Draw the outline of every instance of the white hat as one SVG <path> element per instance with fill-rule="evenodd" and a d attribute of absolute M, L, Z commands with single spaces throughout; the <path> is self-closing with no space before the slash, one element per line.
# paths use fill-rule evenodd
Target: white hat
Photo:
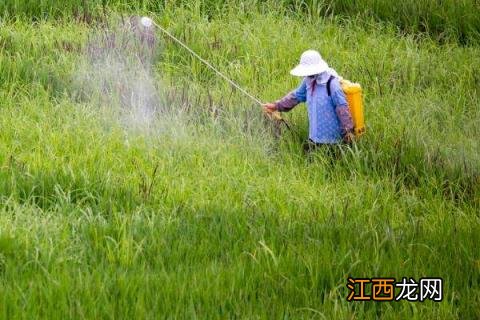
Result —
<path fill-rule="evenodd" d="M 291 75 L 301 77 L 316 75 L 328 70 L 329 68 L 328 64 L 323 60 L 319 52 L 312 50 L 306 50 L 301 56 L 300 60 L 300 64 L 290 71 Z"/>

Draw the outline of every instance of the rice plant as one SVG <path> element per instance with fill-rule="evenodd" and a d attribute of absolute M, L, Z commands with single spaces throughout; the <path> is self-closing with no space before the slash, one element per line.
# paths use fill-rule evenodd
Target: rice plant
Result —
<path fill-rule="evenodd" d="M 479 95 L 480 47 L 452 41 L 441 45 L 435 37 L 400 34 L 394 24 L 371 21 L 367 24 L 361 17 L 308 19 L 270 2 L 245 1 L 220 4 L 213 1 L 210 14 L 205 12 L 205 2 L 63 2 L 65 10 L 60 10 L 57 2 L 8 1 L 3 4 L 8 11 L 0 26 L 0 288 L 0 319 L 30 318 L 296 318 L 479 319 L 480 256 L 477 246 L 480 239 Z M 263 101 L 272 101 L 299 84 L 287 73 L 304 50 L 315 47 L 342 76 L 361 83 L 364 88 L 368 134 L 352 148 L 343 148 L 337 160 L 321 152 L 305 156 L 300 149 L 307 132 L 306 111 L 301 105 L 285 117 L 294 130 L 280 132 L 262 117 L 261 110 L 168 39 L 158 36 L 158 55 L 151 56 L 140 76 L 127 67 L 141 68 L 136 54 L 117 57 L 113 61 L 126 61 L 116 76 L 90 60 L 89 50 L 125 19 L 145 12 Z M 347 277 L 441 277 L 444 281 L 444 302 L 347 303 Z M 138 78 L 157 108 L 147 123 L 118 109 L 139 107 L 121 95 L 142 96 L 134 80 Z M 72 10 L 87 3 L 93 19 L 89 23 L 77 18 Z M 154 130 L 132 130 L 132 118 L 137 126 L 154 124 Z M 381 10 L 378 0 L 371 10 Z"/>

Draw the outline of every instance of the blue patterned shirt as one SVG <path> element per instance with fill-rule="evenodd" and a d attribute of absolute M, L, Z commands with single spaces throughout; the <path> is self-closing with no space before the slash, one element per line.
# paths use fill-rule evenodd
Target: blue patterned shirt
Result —
<path fill-rule="evenodd" d="M 332 70 L 332 72 L 325 72 L 312 77 L 305 77 L 299 87 L 294 91 L 275 103 L 278 111 L 284 112 L 288 112 L 301 102 L 306 102 L 308 107 L 309 127 L 309 137 L 313 142 L 323 144 L 331 144 L 340 142 L 343 134 L 353 129 L 353 123 L 344 92 L 340 85 L 336 72 Z M 327 83 L 331 76 L 333 77 L 330 83 L 331 95 L 328 97 L 327 87 Z"/>
<path fill-rule="evenodd" d="M 345 95 L 340 85 L 339 79 L 334 76 L 330 84 L 331 96 L 328 96 L 327 87 L 328 76 L 321 74 L 313 78 L 309 77 L 304 78 L 300 86 L 294 92 L 295 97 L 298 102 L 307 102 L 309 125 L 309 139 L 316 143 L 327 144 L 338 143 L 342 138 L 342 131 L 340 121 L 337 115 L 336 108 L 348 106 Z"/>

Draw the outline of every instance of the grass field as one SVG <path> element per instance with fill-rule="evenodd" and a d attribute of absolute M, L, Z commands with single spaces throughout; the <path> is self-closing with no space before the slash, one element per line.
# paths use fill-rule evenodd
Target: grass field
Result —
<path fill-rule="evenodd" d="M 58 10 L 54 1 L 35 2 L 12 0 L 3 5 L 9 10 L 0 21 L 0 319 L 129 318 L 362 319 L 480 319 L 480 127 L 480 46 L 453 37 L 444 43 L 433 37 L 412 32 L 399 35 L 397 22 L 365 22 L 359 17 L 315 16 L 313 12 L 301 14 L 268 2 L 244 1 L 223 6 L 219 14 L 207 16 L 200 1 L 184 1 L 183 7 L 161 2 L 161 11 L 143 4 L 108 2 L 103 12 L 100 1 L 88 20 L 67 10 L 62 14 L 41 14 Z M 85 54 L 92 39 L 123 14 L 148 14 L 265 102 L 274 100 L 299 84 L 288 72 L 305 49 L 316 48 L 341 75 L 361 83 L 364 88 L 368 134 L 351 149 L 344 148 L 342 158 L 333 160 L 320 151 L 307 157 L 300 151 L 308 130 L 305 107 L 299 106 L 285 117 L 295 131 L 276 136 L 258 108 L 168 39 L 160 38 L 160 53 L 153 58 L 153 68 L 139 84 L 158 91 L 158 110 L 153 120 L 127 116 L 119 109 L 114 88 L 106 97 L 99 84 L 116 78 L 135 88 L 135 73 L 92 67 Z M 347 302 L 347 277 L 441 277 L 445 281 L 443 302 Z M 65 2 L 73 11 L 77 2 Z"/>
<path fill-rule="evenodd" d="M 222 16 L 227 9 L 234 7 L 240 7 L 244 10 L 257 10 L 270 11 L 273 6 L 277 10 L 297 13 L 302 17 L 308 16 L 312 18 L 335 16 L 356 18 L 356 23 L 368 24 L 372 21 L 385 21 L 397 27 L 400 33 L 420 34 L 430 36 L 440 42 L 449 42 L 453 40 L 463 44 L 480 44 L 480 2 L 476 0 L 405 0 L 401 1 L 389 0 L 269 0 L 262 1 L 254 0 L 241 1 L 239 6 L 235 0 L 220 1 L 216 0 L 178 0 L 174 1 L 142 0 L 64 0 L 60 2 L 55 0 L 7 0 L 0 4 L 0 12 L 4 12 L 9 15 L 23 16 L 33 20 L 60 17 L 69 17 L 73 16 L 79 19 L 90 21 L 100 12 L 104 14 L 112 8 L 117 11 L 124 11 L 128 12 L 141 10 L 159 13 L 175 8 L 182 7 L 193 9 L 205 16 Z"/>

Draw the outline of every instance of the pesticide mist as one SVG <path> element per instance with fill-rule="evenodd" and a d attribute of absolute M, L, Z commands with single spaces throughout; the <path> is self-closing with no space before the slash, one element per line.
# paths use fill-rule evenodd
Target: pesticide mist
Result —
<path fill-rule="evenodd" d="M 163 86 L 161 68 L 156 68 L 160 55 L 161 34 L 153 25 L 145 26 L 139 16 L 126 19 L 121 19 L 110 26 L 101 26 L 91 31 L 75 75 L 75 91 L 80 99 L 95 108 L 94 112 L 100 116 L 100 120 L 104 121 L 107 127 L 120 126 L 124 132 L 127 144 L 135 137 L 146 138 L 150 141 L 168 140 L 185 145 L 193 143 L 198 144 L 216 145 L 228 143 L 248 145 L 251 151 L 255 150 L 263 154 L 271 154 L 275 147 L 274 137 L 278 137 L 282 129 L 281 124 L 266 120 L 256 105 L 253 109 L 250 101 L 241 96 L 232 94 L 231 88 L 224 89 L 214 100 L 209 90 L 195 85 L 195 79 L 190 79 L 187 85 L 175 83 Z M 234 101 L 239 108 L 232 109 L 228 107 Z M 228 92 L 228 101 L 221 96 Z M 248 105 L 242 105 L 243 101 L 248 101 Z"/>
<path fill-rule="evenodd" d="M 112 120 L 121 126 L 128 136 L 132 134 L 146 136 L 168 135 L 179 137 L 185 135 L 184 122 L 180 111 L 175 111 L 162 100 L 161 95 L 160 79 L 155 78 L 153 67 L 159 50 L 154 27 L 146 27 L 141 24 L 139 17 L 132 17 L 112 23 L 113 27 L 100 27 L 90 32 L 87 47 L 84 52 L 75 77 L 76 88 L 82 98 L 99 106 L 102 115 L 107 120 Z"/>

